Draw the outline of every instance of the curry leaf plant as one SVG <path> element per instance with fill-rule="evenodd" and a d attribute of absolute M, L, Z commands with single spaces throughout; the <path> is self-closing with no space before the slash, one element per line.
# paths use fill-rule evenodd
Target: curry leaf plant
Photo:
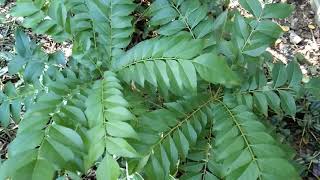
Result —
<path fill-rule="evenodd" d="M 0 120 L 2 128 L 7 128 L 9 124 L 16 123 L 19 127 L 16 137 L 9 145 L 5 159 L 0 166 L 0 179 L 25 180 L 80 179 L 93 169 L 97 180 L 115 180 L 119 179 L 134 180 L 166 180 L 173 179 L 188 180 L 243 179 L 247 180 L 264 179 L 299 179 L 299 174 L 292 162 L 292 157 L 285 142 L 280 142 L 266 118 L 273 114 L 294 117 L 297 111 L 295 103 L 303 87 L 301 69 L 295 61 L 284 64 L 276 60 L 266 51 L 283 33 L 281 27 L 272 19 L 289 17 L 293 9 L 291 5 L 280 3 L 265 4 L 258 0 L 239 0 L 247 16 L 235 9 L 229 9 L 226 1 L 213 2 L 205 0 L 163 0 L 145 1 L 123 0 L 18 0 L 10 13 L 14 16 L 23 17 L 23 26 L 31 29 L 33 33 L 47 35 L 57 42 L 67 42 L 72 44 L 72 56 L 66 59 L 60 50 L 51 54 L 45 53 L 40 45 L 34 42 L 19 28 L 16 33 L 15 57 L 8 64 L 9 73 L 21 78 L 20 86 L 10 82 L 5 83 L 0 92 Z"/>

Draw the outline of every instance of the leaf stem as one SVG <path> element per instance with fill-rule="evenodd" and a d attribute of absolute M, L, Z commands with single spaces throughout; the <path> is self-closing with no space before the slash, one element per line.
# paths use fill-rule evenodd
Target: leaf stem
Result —
<path fill-rule="evenodd" d="M 196 39 L 194 34 L 187 21 L 189 19 L 187 17 L 182 15 L 182 14 L 178 8 L 179 7 L 176 7 L 172 2 L 171 4 L 172 6 L 177 12 L 182 19 L 184 23 L 189 31 L 193 38 L 194 39 Z"/>
<path fill-rule="evenodd" d="M 179 60 L 183 61 L 188 59 L 183 59 L 176 57 L 151 57 L 142 59 L 135 61 L 137 60 L 132 60 L 134 61 L 122 67 L 116 69 L 115 72 L 118 72 L 122 70 L 123 69 L 127 68 L 131 66 L 139 63 L 143 63 L 147 61 L 152 61 L 161 60 L 165 61 L 170 60 L 181 61 Z"/>
<path fill-rule="evenodd" d="M 247 138 L 246 134 L 242 129 L 240 124 L 239 124 L 231 110 L 229 109 L 225 103 L 218 99 L 217 101 L 225 107 L 223 108 L 225 108 L 232 119 L 232 120 L 238 129 L 241 135 L 241 136 L 245 142 L 246 145 L 251 155 L 252 161 L 255 162 L 259 170 L 260 173 L 261 171 L 261 169 L 258 163 L 257 162 L 256 156 L 252 149 L 248 139 Z M 261 177 L 261 174 L 259 174 L 259 179 L 263 179 Z"/>
<path fill-rule="evenodd" d="M 181 121 L 175 126 L 166 133 L 165 134 L 165 135 L 160 138 L 157 143 L 155 143 L 152 147 L 151 145 L 151 149 L 152 149 L 156 146 L 160 144 L 164 139 L 170 135 L 177 129 L 185 123 L 199 111 L 204 107 L 206 106 L 213 101 L 214 101 L 217 99 L 209 98 L 209 100 L 205 102 L 196 109 L 190 114 L 189 115 L 185 114 L 188 116 Z"/>
<path fill-rule="evenodd" d="M 263 12 L 262 10 L 258 18 L 257 19 L 257 23 L 256 24 L 252 29 L 243 46 L 241 49 L 241 54 L 242 54 L 245 48 L 251 39 L 251 37 L 256 30 L 256 29 L 261 21 L 261 17 L 262 17 Z"/>

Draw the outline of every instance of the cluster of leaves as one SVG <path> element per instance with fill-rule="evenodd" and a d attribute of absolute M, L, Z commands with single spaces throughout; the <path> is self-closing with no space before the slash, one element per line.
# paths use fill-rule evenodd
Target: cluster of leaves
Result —
<path fill-rule="evenodd" d="M 317 83 L 311 82 L 304 87 L 301 71 L 297 63 L 292 62 L 287 65 L 270 62 L 270 55 L 265 51 L 282 33 L 280 26 L 271 19 L 288 17 L 294 7 L 284 3 L 264 4 L 257 0 L 240 0 L 241 6 L 253 16 L 244 17 L 236 10 L 229 10 L 224 8 L 227 2 L 213 2 L 205 0 L 156 0 L 149 5 L 129 0 L 19 0 L 11 14 L 24 17 L 23 25 L 36 33 L 50 35 L 58 42 L 68 41 L 73 43 L 72 55 L 67 61 L 61 52 L 46 54 L 19 29 L 16 33 L 16 57 L 9 62 L 9 72 L 22 78 L 23 86 L 16 87 L 11 83 L 6 84 L 0 97 L 0 125 L 7 127 L 11 119 L 20 124 L 17 136 L 9 145 L 8 158 L 0 166 L 0 179 L 79 179 L 91 168 L 96 168 L 96 179 L 157 179 L 161 180 L 174 179 L 298 179 L 299 175 L 291 161 L 292 156 L 278 140 L 276 135 L 270 133 L 270 125 L 264 120 L 271 113 L 295 116 L 296 110 L 295 101 L 305 88 L 312 93 L 318 93 L 315 89 Z M 144 30 L 146 34 L 154 34 L 152 38 L 146 36 L 138 43 L 133 40 L 137 24 L 141 19 L 145 19 Z"/>

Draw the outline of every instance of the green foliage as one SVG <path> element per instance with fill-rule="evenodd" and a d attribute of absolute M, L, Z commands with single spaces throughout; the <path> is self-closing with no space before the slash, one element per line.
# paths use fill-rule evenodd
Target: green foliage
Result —
<path fill-rule="evenodd" d="M 207 17 L 208 8 L 206 4 L 201 4 L 201 2 L 197 0 L 194 1 L 190 0 L 180 1 L 156 1 L 149 7 L 149 12 L 152 17 L 150 20 L 150 26 L 160 26 L 159 30 L 159 34 L 169 36 L 177 33 L 184 29 L 186 29 L 191 33 L 192 37 L 196 37 L 199 38 L 204 36 L 210 33 L 210 28 L 213 29 L 212 18 Z"/>
<path fill-rule="evenodd" d="M 6 127 L 9 125 L 10 121 L 10 114 L 13 121 L 17 123 L 20 121 L 21 117 L 21 113 L 22 103 L 24 104 L 24 108 L 27 109 L 33 100 L 34 88 L 31 86 L 25 85 L 27 86 L 21 86 L 17 89 L 11 82 L 9 82 L 4 85 L 3 91 L 0 91 L 0 103 L 1 101 L 0 110 L 0 121 L 2 125 L 2 126 Z"/>
<path fill-rule="evenodd" d="M 122 78 L 127 82 L 133 81 L 144 87 L 146 81 L 157 88 L 159 86 L 160 90 L 167 91 L 169 88 L 173 93 L 180 94 L 187 91 L 191 91 L 196 92 L 197 86 L 197 71 L 201 78 L 213 83 L 219 83 L 227 85 L 232 85 L 237 84 L 237 79 L 235 74 L 231 70 L 224 59 L 213 54 L 204 54 L 199 56 L 203 49 L 203 41 L 193 39 L 187 34 L 182 34 L 168 38 L 164 38 L 147 40 L 137 45 L 126 53 L 123 56 L 113 63 L 113 69 L 118 72 Z M 222 74 L 222 76 L 213 77 L 214 74 Z"/>
<path fill-rule="evenodd" d="M 250 110 L 255 109 L 260 112 L 266 116 L 268 116 L 268 108 L 270 108 L 275 112 L 279 114 L 283 112 L 288 115 L 294 116 L 296 112 L 296 107 L 294 97 L 301 89 L 302 73 L 299 66 L 296 62 L 292 61 L 286 66 L 281 63 L 276 63 L 273 67 L 271 73 L 271 78 L 269 83 L 264 72 L 260 69 L 256 70 L 256 73 L 248 77 L 248 80 L 243 84 L 238 92 L 234 92 L 226 96 L 231 101 L 235 101 L 235 104 L 241 104 L 246 105 Z"/>
<path fill-rule="evenodd" d="M 198 135 L 204 130 L 209 120 L 211 112 L 209 107 L 214 99 L 206 96 L 196 96 L 181 101 L 165 104 L 166 108 L 155 110 L 143 116 L 139 119 L 139 126 L 137 126 L 138 132 L 143 133 L 142 140 L 141 142 L 136 142 L 137 147 L 143 156 L 142 160 L 146 160 L 146 175 L 148 179 L 168 179 L 169 174 L 178 171 L 176 166 L 179 158 L 185 158 L 188 154 L 189 149 L 196 143 Z M 140 161 L 137 168 L 140 168 L 142 162 Z M 131 164 L 137 164 L 136 162 Z"/>
<path fill-rule="evenodd" d="M 287 178 L 292 179 L 297 179 L 297 175 L 294 169 L 286 159 L 286 153 L 279 146 L 272 136 L 269 135 L 266 128 L 253 113 L 247 110 L 247 107 L 243 106 L 238 106 L 232 109 L 228 107 L 222 102 L 216 105 L 213 115 L 215 121 L 213 130 L 216 138 L 214 145 L 216 150 L 214 153 L 214 160 L 213 167 L 220 175 L 226 179 L 283 179 Z"/>
<path fill-rule="evenodd" d="M 71 37 L 70 14 L 68 17 L 68 10 L 63 2 L 64 1 L 50 1 L 47 3 L 43 0 L 31 1 L 33 0 L 29 0 L 25 1 L 18 1 L 16 6 L 13 8 L 11 12 L 13 16 L 23 16 L 25 19 L 23 25 L 28 28 L 32 28 L 34 32 L 42 34 L 46 33 L 51 35 L 57 39 L 58 41 L 62 41 L 67 39 Z"/>
<path fill-rule="evenodd" d="M 264 51 L 282 34 L 282 29 L 270 18 L 284 18 L 290 15 L 293 6 L 279 3 L 262 5 L 259 0 L 241 0 L 240 5 L 254 16 L 248 18 L 242 17 L 237 10 L 226 9 L 228 1 L 186 0 L 155 0 L 150 5 L 130 0 L 18 0 L 12 11 L 12 15 L 24 17 L 23 25 L 36 33 L 48 35 L 57 41 L 67 41 L 73 43 L 72 56 L 67 60 L 60 51 L 48 55 L 21 30 L 16 31 L 16 55 L 9 63 L 9 73 L 21 78 L 22 85 L 17 87 L 11 82 L 7 82 L 0 93 L 0 121 L 2 126 L 6 127 L 11 123 L 17 123 L 19 127 L 17 136 L 9 145 L 7 158 L 0 166 L 0 179 L 30 179 L 34 180 L 67 179 L 79 179 L 91 169 L 95 169 L 97 180 L 136 179 L 179 179 L 183 180 L 200 179 L 210 180 L 219 179 L 298 179 L 299 175 L 291 163 L 291 158 L 277 139 L 276 135 L 271 135 L 266 117 L 274 113 L 295 116 L 296 108 L 295 101 L 304 89 L 317 96 L 317 79 L 311 80 L 305 87 L 302 81 L 302 73 L 297 63 L 291 62 L 287 65 L 267 61 L 269 55 Z"/>
<path fill-rule="evenodd" d="M 309 81 L 306 85 L 305 87 L 307 90 L 308 91 L 314 96 L 318 99 L 320 99 L 320 93 L 319 88 L 320 90 L 320 78 L 318 77 L 316 78 L 314 78 Z"/>
<path fill-rule="evenodd" d="M 16 44 L 15 44 L 17 55 L 9 62 L 8 67 L 9 73 L 13 75 L 19 72 L 21 72 L 25 82 L 31 83 L 39 85 L 39 79 L 45 69 L 46 66 L 49 66 L 49 70 L 54 70 L 57 66 L 61 66 L 65 65 L 66 61 L 62 52 L 58 51 L 52 54 L 47 54 L 40 48 L 42 47 L 37 45 L 28 38 L 22 31 L 18 29 L 15 34 L 16 40 Z"/>

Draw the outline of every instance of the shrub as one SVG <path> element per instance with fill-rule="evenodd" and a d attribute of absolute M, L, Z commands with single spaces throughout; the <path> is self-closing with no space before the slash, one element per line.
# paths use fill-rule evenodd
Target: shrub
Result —
<path fill-rule="evenodd" d="M 284 142 L 280 142 L 266 118 L 271 114 L 280 114 L 294 117 L 296 112 L 295 99 L 299 97 L 302 86 L 302 74 L 298 64 L 293 61 L 286 65 L 279 62 L 274 62 L 271 55 L 265 50 L 282 35 L 282 28 L 271 18 L 284 18 L 290 15 L 294 7 L 284 3 L 264 4 L 257 0 L 240 0 L 240 4 L 250 16 L 243 17 L 238 10 L 226 9 L 227 2 L 202 0 L 156 0 L 149 5 L 147 1 L 136 2 L 132 0 L 33 0 L 19 0 L 12 11 L 13 16 L 24 16 L 23 27 L 31 28 L 34 33 L 50 35 L 57 42 L 67 41 L 73 44 L 72 56 L 66 60 L 61 51 L 46 55 L 39 45 L 33 42 L 19 29 L 16 33 L 16 56 L 9 64 L 9 73 L 18 75 L 23 81 L 22 86 L 17 87 L 7 82 L 1 95 L 0 118 L 2 126 L 8 126 L 12 119 L 20 125 L 17 136 L 10 144 L 8 150 L 8 159 L 3 162 L 0 171 L 0 179 L 62 179 L 67 178 L 78 179 L 92 168 L 96 169 L 96 179 L 157 179 L 161 180 L 174 179 L 203 179 L 207 180 L 220 179 L 299 179 L 299 175 L 291 161 L 292 155 Z"/>

